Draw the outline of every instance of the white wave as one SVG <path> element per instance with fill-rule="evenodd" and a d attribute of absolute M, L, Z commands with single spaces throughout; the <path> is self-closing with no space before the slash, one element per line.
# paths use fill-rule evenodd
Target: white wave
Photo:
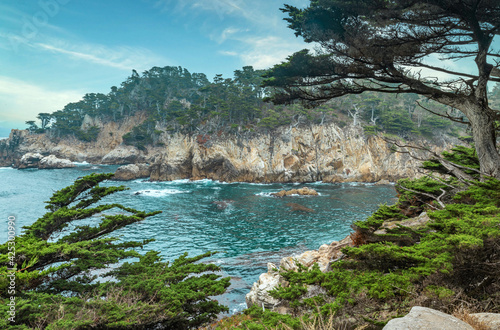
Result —
<path fill-rule="evenodd" d="M 271 194 L 275 194 L 279 192 L 280 191 L 277 191 L 273 192 L 262 192 L 254 194 L 257 196 L 270 197 L 275 197 L 275 196 Z M 313 197 L 322 196 L 324 195 L 318 192 L 318 195 L 314 196 L 310 195 L 306 195 L 294 194 L 286 196 L 287 197 Z"/>
<path fill-rule="evenodd" d="M 164 197 L 170 195 L 177 194 L 190 193 L 190 191 L 184 191 L 173 189 L 154 190 L 150 189 L 152 190 L 142 190 L 131 193 L 134 195 L 138 195 L 152 197 Z"/>
<path fill-rule="evenodd" d="M 245 303 L 241 303 L 239 304 L 232 309 L 232 313 L 234 314 L 242 311 L 246 309 L 247 308 L 247 304 Z"/>
<path fill-rule="evenodd" d="M 81 162 L 73 162 L 71 163 L 77 166 L 86 166 L 91 165 L 91 164 L 85 161 Z"/>
<path fill-rule="evenodd" d="M 159 183 L 168 185 L 183 184 L 189 183 L 192 181 L 189 179 L 177 179 L 179 180 L 166 181 L 162 181 Z"/>
<path fill-rule="evenodd" d="M 0 170 L 14 170 L 14 168 L 12 167 L 0 167 Z"/>

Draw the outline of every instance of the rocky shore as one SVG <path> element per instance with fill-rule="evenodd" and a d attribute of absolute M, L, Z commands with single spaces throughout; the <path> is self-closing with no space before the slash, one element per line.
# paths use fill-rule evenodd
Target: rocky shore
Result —
<path fill-rule="evenodd" d="M 380 136 L 365 136 L 360 126 L 340 128 L 334 124 L 288 128 L 284 127 L 266 133 L 245 135 L 220 133 L 207 135 L 162 133 L 156 147 L 148 146 L 142 150 L 123 144 L 123 136 L 142 120 L 140 115 L 118 123 L 103 123 L 87 117 L 84 124 L 100 126 L 100 132 L 96 142 L 82 142 L 72 137 L 61 139 L 44 134 L 31 134 L 27 131 L 13 129 L 9 138 L 0 141 L 0 166 L 12 166 L 20 169 L 29 167 L 48 168 L 69 167 L 72 162 L 87 162 L 93 164 L 137 165 L 120 168 L 116 179 L 125 180 L 146 177 L 156 181 L 166 181 L 180 179 L 211 179 L 229 182 L 311 182 L 315 181 L 332 182 L 362 182 L 395 181 L 403 177 L 418 177 L 419 164 L 407 154 L 393 152 L 390 145 Z M 437 152 L 449 148 L 459 141 L 444 137 L 430 148 Z"/>

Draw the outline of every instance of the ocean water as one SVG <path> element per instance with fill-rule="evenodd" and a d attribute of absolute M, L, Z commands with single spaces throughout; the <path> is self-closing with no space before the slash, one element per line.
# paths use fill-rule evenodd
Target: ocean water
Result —
<path fill-rule="evenodd" d="M 311 183 L 307 184 L 274 184 L 224 183 L 208 180 L 193 181 L 185 180 L 166 182 L 150 182 L 145 179 L 126 182 L 107 182 L 106 185 L 125 185 L 130 189 L 109 196 L 107 202 L 117 202 L 127 206 L 148 211 L 159 210 L 163 212 L 142 222 L 131 225 L 115 232 L 113 236 L 121 235 L 121 239 L 138 241 L 148 238 L 155 238 L 155 242 L 148 244 L 144 250 L 158 250 L 166 260 L 172 260 L 186 251 L 192 256 L 209 251 L 221 251 L 208 260 L 222 266 L 222 275 L 232 277 L 232 283 L 227 293 L 217 299 L 230 307 L 231 314 L 245 308 L 245 296 L 261 273 L 266 272 L 268 262 L 279 264 L 281 257 L 293 255 L 342 239 L 350 233 L 352 222 L 365 219 L 382 203 L 394 204 L 396 193 L 393 186 L 381 186 L 360 183 L 342 184 Z M 45 213 L 44 203 L 55 191 L 67 186 L 79 177 L 95 172 L 113 172 L 117 167 L 85 164 L 69 169 L 48 170 L 0 168 L 0 213 L 4 219 L 0 223 L 0 243 L 7 241 L 7 218 L 15 215 L 18 234 L 22 231 L 21 227 L 29 225 Z M 320 196 L 295 196 L 283 198 L 272 197 L 271 193 L 286 189 L 297 188 L 307 186 L 319 191 Z M 313 210 L 313 212 L 295 211 L 292 202 Z M 226 207 L 219 207 L 214 202 L 224 201 Z"/>

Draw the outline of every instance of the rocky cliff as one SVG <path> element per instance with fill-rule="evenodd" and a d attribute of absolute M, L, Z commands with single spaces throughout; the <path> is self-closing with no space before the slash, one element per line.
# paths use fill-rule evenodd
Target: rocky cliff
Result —
<path fill-rule="evenodd" d="M 334 124 L 320 126 L 310 126 L 299 128 L 283 128 L 274 132 L 247 137 L 234 135 L 230 136 L 205 135 L 191 136 L 180 135 L 166 136 L 163 142 L 165 147 L 157 151 L 152 161 L 151 180 L 170 180 L 186 178 L 201 179 L 206 178 L 223 181 L 276 182 L 309 182 L 313 181 L 334 182 L 352 182 L 356 181 L 373 182 L 384 180 L 394 181 L 402 177 L 418 177 L 418 163 L 407 154 L 396 153 L 391 150 L 391 145 L 379 136 L 365 136 L 361 128 L 340 128 Z M 444 141 L 433 147 L 436 151 L 451 147 L 451 141 Z"/>
<path fill-rule="evenodd" d="M 21 160 L 26 153 L 37 153 L 45 157 L 52 155 L 58 158 L 81 162 L 113 164 L 128 164 L 149 163 L 150 180 L 201 179 L 206 178 L 230 182 L 238 181 L 255 182 L 308 182 L 321 180 L 325 182 L 351 182 L 355 181 L 372 182 L 383 180 L 394 181 L 402 177 L 418 177 L 418 163 L 407 154 L 393 152 L 389 143 L 379 136 L 365 136 L 360 127 L 347 127 L 342 129 L 334 124 L 308 126 L 292 128 L 284 127 L 268 133 L 241 135 L 237 133 L 231 134 L 222 133 L 205 135 L 162 134 L 159 141 L 162 147 L 150 147 L 144 150 L 122 144 L 122 136 L 145 118 L 137 116 L 120 123 L 104 123 L 88 118 L 84 125 L 99 126 L 101 130 L 97 142 L 85 143 L 74 138 L 64 139 L 49 138 L 48 134 L 32 135 L 25 131 L 13 130 L 9 139 L 0 141 L 0 166 L 22 167 Z M 436 152 L 448 148 L 458 142 L 443 138 L 433 148 Z"/>

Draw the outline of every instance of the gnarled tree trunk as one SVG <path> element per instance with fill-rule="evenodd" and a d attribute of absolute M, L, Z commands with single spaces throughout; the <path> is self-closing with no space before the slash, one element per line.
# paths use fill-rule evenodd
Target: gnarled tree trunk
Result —
<path fill-rule="evenodd" d="M 470 122 L 476 150 L 479 160 L 481 173 L 484 175 L 491 176 L 500 179 L 500 155 L 497 149 L 496 142 L 494 113 L 489 109 L 476 104 L 464 104 L 464 112 L 467 116 Z"/>

